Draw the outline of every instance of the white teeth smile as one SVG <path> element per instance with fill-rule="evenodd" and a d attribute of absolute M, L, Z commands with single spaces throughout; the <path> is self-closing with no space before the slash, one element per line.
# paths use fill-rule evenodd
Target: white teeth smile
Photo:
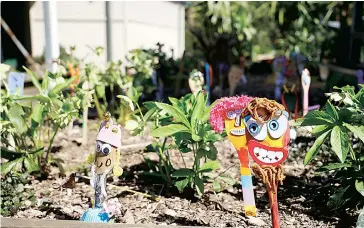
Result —
<path fill-rule="evenodd" d="M 245 129 L 233 129 L 229 132 L 233 135 L 240 136 L 245 134 Z"/>
<path fill-rule="evenodd" d="M 254 154 L 256 155 L 257 159 L 265 163 L 275 163 L 280 161 L 283 157 L 283 152 L 279 151 L 268 151 L 262 148 L 255 147 L 253 150 Z"/>

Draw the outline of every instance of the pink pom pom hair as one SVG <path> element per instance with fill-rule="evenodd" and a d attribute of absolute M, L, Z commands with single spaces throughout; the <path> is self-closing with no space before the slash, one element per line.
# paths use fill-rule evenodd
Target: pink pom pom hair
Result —
<path fill-rule="evenodd" d="M 228 97 L 224 97 L 220 99 L 218 103 L 215 104 L 210 113 L 210 117 L 209 120 L 212 127 L 216 132 L 220 133 L 223 131 L 224 127 L 224 117 L 226 116 L 226 112 L 230 110 L 242 109 L 246 107 L 249 102 L 255 98 L 253 98 L 245 95 L 241 95 L 241 96 Z"/>

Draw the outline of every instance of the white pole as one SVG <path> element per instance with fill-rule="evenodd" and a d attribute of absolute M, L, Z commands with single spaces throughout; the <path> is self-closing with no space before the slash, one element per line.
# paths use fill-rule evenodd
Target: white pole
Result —
<path fill-rule="evenodd" d="M 60 52 L 58 32 L 57 9 L 56 5 L 56 1 L 45 1 L 44 3 L 43 1 L 44 14 L 45 36 L 46 45 L 45 50 L 45 58 L 46 66 L 48 71 L 54 73 L 57 71 L 57 63 L 53 63 L 53 61 L 57 59 L 59 56 Z"/>
<path fill-rule="evenodd" d="M 112 21 L 112 15 L 111 11 L 112 7 L 112 3 L 111 1 L 107 1 L 105 2 L 106 6 L 106 35 L 107 57 L 107 61 L 112 61 L 113 59 L 113 44 Z"/>
<path fill-rule="evenodd" d="M 129 2 L 125 1 L 122 1 L 122 6 L 123 6 L 122 10 L 123 20 L 123 40 L 124 38 L 123 43 L 123 58 L 126 62 L 126 57 L 128 53 L 128 20 L 127 3 Z"/>

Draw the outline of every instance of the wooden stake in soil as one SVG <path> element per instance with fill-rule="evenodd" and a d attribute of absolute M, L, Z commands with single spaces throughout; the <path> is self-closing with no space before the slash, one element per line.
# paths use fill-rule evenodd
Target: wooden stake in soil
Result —
<path fill-rule="evenodd" d="M 255 164 L 252 165 L 252 170 L 256 173 L 266 186 L 269 198 L 271 210 L 272 223 L 272 227 L 275 228 L 280 228 L 279 221 L 278 203 L 277 196 L 277 188 L 278 184 L 283 184 L 283 181 L 285 177 L 283 174 L 282 166 L 281 165 L 275 166 L 277 167 L 271 166 L 262 166 L 262 167 L 255 163 Z"/>

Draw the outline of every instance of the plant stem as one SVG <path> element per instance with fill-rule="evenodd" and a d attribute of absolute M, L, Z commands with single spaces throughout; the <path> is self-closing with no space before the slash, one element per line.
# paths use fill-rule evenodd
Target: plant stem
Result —
<path fill-rule="evenodd" d="M 52 145 L 55 137 L 59 128 L 59 126 L 57 126 L 55 130 L 49 143 L 48 149 L 46 155 L 45 160 L 47 165 L 48 161 L 48 158 L 51 151 Z"/>
<path fill-rule="evenodd" d="M 179 149 L 179 151 L 181 155 L 182 161 L 183 159 L 184 167 L 187 168 L 187 166 L 182 153 Z"/>
<path fill-rule="evenodd" d="M 144 123 L 145 121 L 144 116 L 139 105 L 137 101 L 135 103 L 140 113 L 143 120 Z"/>
<path fill-rule="evenodd" d="M 102 120 L 103 118 L 103 113 L 99 102 L 98 99 L 97 95 L 94 93 L 93 95 L 94 97 L 94 101 L 97 111 L 99 118 L 100 119 Z"/>
<path fill-rule="evenodd" d="M 165 168 L 166 173 L 168 181 L 171 183 L 172 183 L 170 176 L 169 168 L 167 163 L 164 158 L 163 153 L 167 139 L 168 138 L 165 138 L 163 144 L 162 143 L 162 148 L 159 147 L 158 149 L 160 158 L 162 161 Z"/>

